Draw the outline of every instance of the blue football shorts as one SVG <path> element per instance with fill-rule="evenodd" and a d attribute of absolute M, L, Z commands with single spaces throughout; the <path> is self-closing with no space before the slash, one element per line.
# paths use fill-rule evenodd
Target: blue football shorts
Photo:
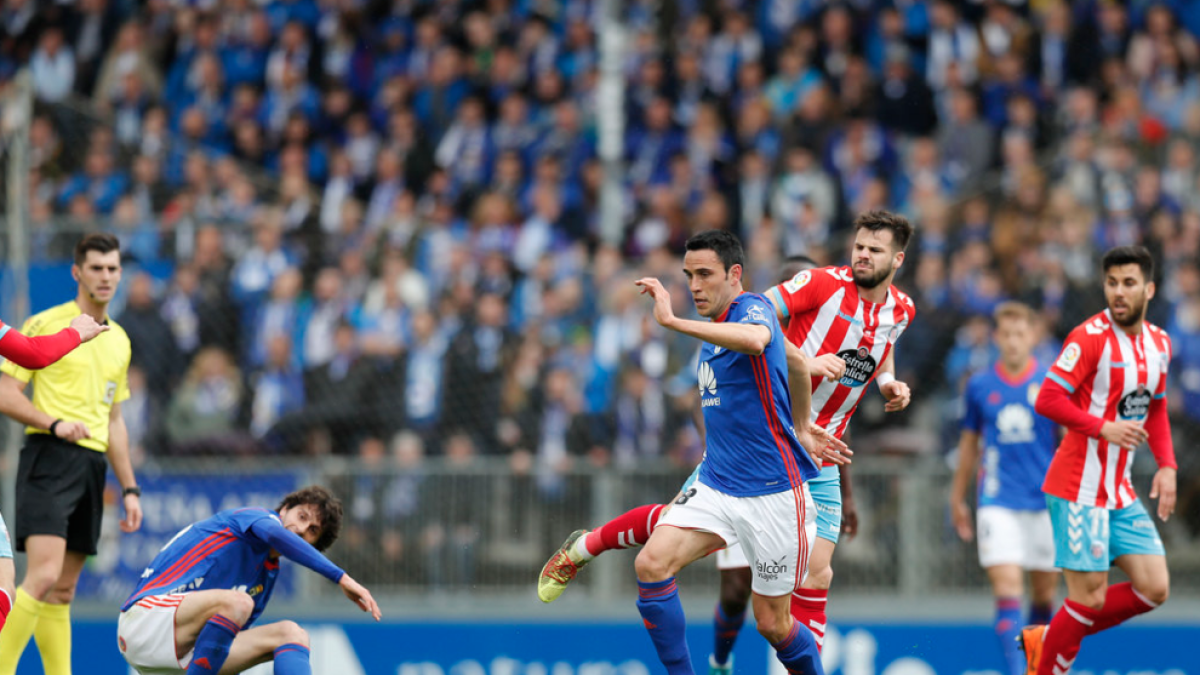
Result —
<path fill-rule="evenodd" d="M 1078 571 L 1108 571 L 1116 557 L 1129 554 L 1165 555 L 1165 550 L 1152 519 L 1139 499 L 1124 509 L 1110 509 L 1071 502 L 1053 495 L 1046 495 L 1053 529 L 1055 542 L 1055 566 L 1064 569 Z"/>
<path fill-rule="evenodd" d="M 8 530 L 2 516 L 0 516 L 0 558 L 13 558 L 13 551 Z"/>

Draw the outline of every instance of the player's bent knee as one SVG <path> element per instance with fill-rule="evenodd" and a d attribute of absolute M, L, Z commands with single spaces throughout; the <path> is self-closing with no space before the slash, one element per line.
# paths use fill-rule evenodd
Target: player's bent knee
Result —
<path fill-rule="evenodd" d="M 635 560 L 635 569 L 639 582 L 654 582 L 663 581 L 671 577 L 671 572 L 666 561 L 660 558 L 650 549 L 642 548 Z"/>
<path fill-rule="evenodd" d="M 241 626 L 247 622 L 254 609 L 254 599 L 246 593 L 241 591 L 229 591 L 223 595 L 217 612 Z"/>
<path fill-rule="evenodd" d="M 286 644 L 298 644 L 306 648 L 310 646 L 308 633 L 294 621 L 282 621 L 276 624 L 278 632 L 279 643 L 276 647 Z"/>
<path fill-rule="evenodd" d="M 758 632 L 771 644 L 775 644 L 783 640 L 787 637 L 790 627 L 789 617 L 786 615 L 778 617 L 765 613 L 762 619 L 756 616 L 757 628 Z"/>
<path fill-rule="evenodd" d="M 1165 579 L 1161 581 L 1156 581 L 1148 584 L 1144 584 L 1144 587 L 1135 587 L 1139 593 L 1156 606 L 1165 603 L 1169 597 L 1169 582 Z"/>
<path fill-rule="evenodd" d="M 833 576 L 833 570 L 831 566 L 827 564 L 817 568 L 810 567 L 803 583 L 802 587 L 807 589 L 826 590 L 830 587 Z"/>

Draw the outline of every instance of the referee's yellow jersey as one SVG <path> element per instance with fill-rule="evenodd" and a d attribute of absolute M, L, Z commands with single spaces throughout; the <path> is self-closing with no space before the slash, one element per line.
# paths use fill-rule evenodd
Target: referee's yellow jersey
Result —
<path fill-rule="evenodd" d="M 36 408 L 54 417 L 86 424 L 92 436 L 77 442 L 81 446 L 102 452 L 108 449 L 110 412 L 113 404 L 130 398 L 127 375 L 131 357 L 131 343 L 125 331 L 109 319 L 110 330 L 81 345 L 57 362 L 41 370 L 27 370 L 8 360 L 0 366 L 0 371 L 24 383 L 32 382 L 34 387 L 32 401 Z M 72 319 L 83 313 L 74 300 L 44 311 L 29 318 L 21 330 L 27 336 L 49 335 L 68 327 Z M 49 433 L 45 430 L 27 427 L 26 434 Z"/>

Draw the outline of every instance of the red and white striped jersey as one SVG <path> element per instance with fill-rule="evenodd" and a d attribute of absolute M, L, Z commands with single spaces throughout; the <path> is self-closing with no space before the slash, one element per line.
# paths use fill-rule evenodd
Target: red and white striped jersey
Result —
<path fill-rule="evenodd" d="M 1171 341 L 1166 332 L 1146 321 L 1139 335 L 1131 337 L 1115 326 L 1109 311 L 1105 310 L 1075 328 L 1066 339 L 1062 352 L 1047 374 L 1047 379 L 1064 387 L 1071 395 L 1071 401 L 1090 414 L 1108 421 L 1131 420 L 1144 424 L 1149 411 L 1151 400 L 1165 397 L 1168 367 L 1171 356 Z M 1073 502 L 1110 509 L 1124 509 L 1137 499 L 1129 476 L 1135 450 L 1115 446 L 1100 438 L 1096 438 L 1068 429 L 1052 461 L 1043 485 L 1044 492 Z"/>
<path fill-rule="evenodd" d="M 838 438 L 842 437 L 868 383 L 874 379 L 878 368 L 887 358 L 896 341 L 915 316 L 915 307 L 912 299 L 892 285 L 884 303 L 873 303 L 860 298 L 850 267 L 828 267 L 802 271 L 790 280 L 771 289 L 766 295 L 788 321 L 786 336 L 809 357 L 833 353 L 846 360 L 846 372 L 837 383 L 818 377 L 813 377 L 812 420 Z"/>

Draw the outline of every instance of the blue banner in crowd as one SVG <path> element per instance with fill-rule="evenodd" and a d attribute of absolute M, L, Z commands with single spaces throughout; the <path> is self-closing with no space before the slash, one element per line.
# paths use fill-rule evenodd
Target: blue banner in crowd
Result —
<path fill-rule="evenodd" d="M 659 675 L 663 670 L 639 621 L 634 617 L 623 623 L 346 623 L 301 623 L 310 632 L 314 673 L 345 675 Z M 829 631 L 824 658 L 827 675 L 1003 675 L 999 650 L 991 625 L 947 623 L 919 625 L 843 625 Z M 1194 651 L 1200 625 L 1134 625 L 1104 633 L 1104 639 L 1088 638 L 1071 675 L 1200 675 L 1200 660 Z M 94 675 L 127 675 L 127 668 L 116 647 L 114 622 L 80 622 L 75 629 L 74 670 Z M 762 638 L 748 624 L 735 651 L 735 672 L 741 675 L 781 673 Z M 689 642 L 697 670 L 703 673 L 711 644 L 711 627 L 696 624 L 689 631 Z M 41 672 L 34 650 L 27 650 L 19 673 L 35 675 Z M 270 664 L 250 671 L 253 675 L 270 675 Z"/>
<path fill-rule="evenodd" d="M 127 598 L 144 569 L 164 544 L 185 527 L 223 510 L 248 506 L 275 507 L 283 496 L 299 487 L 300 477 L 294 473 L 210 476 L 159 474 L 144 472 L 137 477 L 144 493 L 141 500 L 144 516 L 142 528 L 134 533 L 121 533 L 118 523 L 122 510 L 117 505 L 120 493 L 118 484 L 110 482 L 106 497 L 105 521 L 97 555 L 89 559 L 80 580 L 78 595 L 86 600 L 101 600 L 114 603 L 114 610 Z M 292 597 L 294 584 L 291 566 L 284 565 L 273 597 L 283 599 Z"/>

